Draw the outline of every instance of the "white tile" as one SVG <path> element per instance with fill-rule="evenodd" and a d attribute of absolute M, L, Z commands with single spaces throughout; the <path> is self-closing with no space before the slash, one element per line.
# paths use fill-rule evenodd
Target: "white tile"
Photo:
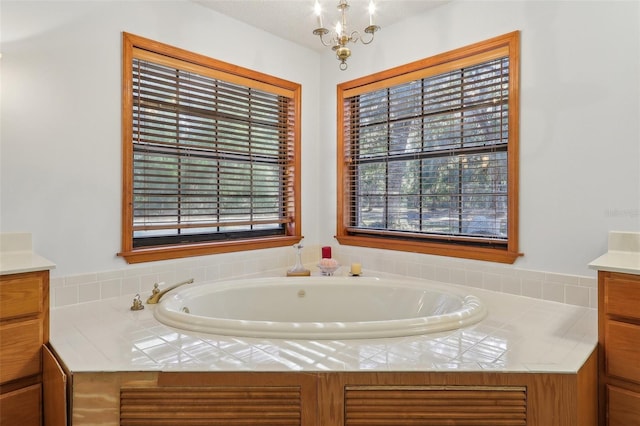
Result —
<path fill-rule="evenodd" d="M 590 290 L 589 288 L 590 298 L 590 302 L 589 307 L 592 308 L 598 308 L 598 289 L 596 288 L 591 288 Z"/>
<path fill-rule="evenodd" d="M 579 277 L 579 285 L 584 287 L 595 288 L 597 287 L 597 280 L 596 278 L 584 277 Z"/>
<path fill-rule="evenodd" d="M 158 278 L 157 278 L 159 282 L 163 282 L 167 286 L 171 286 L 179 282 L 180 281 L 176 278 L 176 274 L 175 271 L 171 270 L 167 270 L 165 271 L 159 271 L 157 275 Z"/>
<path fill-rule="evenodd" d="M 124 270 L 124 275 L 129 277 L 134 276 L 139 277 L 144 275 L 148 275 L 152 273 L 152 267 L 150 266 L 138 266 L 134 267 L 131 267 Z"/>
<path fill-rule="evenodd" d="M 570 275 L 553 273 L 546 273 L 546 278 L 544 279 L 548 282 L 567 284 L 571 284 L 575 285 L 579 283 L 579 277 Z"/>
<path fill-rule="evenodd" d="M 436 266 L 436 271 L 435 280 L 440 281 L 445 283 L 449 283 L 450 281 L 451 275 L 451 271 L 449 268 L 440 266 Z"/>
<path fill-rule="evenodd" d="M 457 284 L 466 285 L 467 281 L 467 274 L 466 270 L 462 269 L 459 269 L 455 268 L 457 269 L 452 269 L 450 272 L 450 282 Z"/>
<path fill-rule="evenodd" d="M 517 295 L 522 295 L 522 283 L 520 278 L 515 276 L 501 276 L 501 292 Z"/>
<path fill-rule="evenodd" d="M 544 282 L 542 288 L 542 296 L 544 300 L 560 302 L 564 302 L 564 285 L 553 282 Z"/>
<path fill-rule="evenodd" d="M 529 280 L 544 281 L 546 278 L 546 273 L 544 272 L 539 271 L 523 270 L 517 270 L 517 276 L 518 276 L 524 280 L 525 279 Z"/>
<path fill-rule="evenodd" d="M 416 262 L 408 262 L 407 265 L 407 275 L 410 277 L 417 278 L 421 277 L 422 269 L 421 267 L 422 265 Z"/>
<path fill-rule="evenodd" d="M 590 293 L 589 288 L 580 286 L 567 285 L 565 288 L 565 303 L 573 305 L 588 307 L 590 306 Z"/>
<path fill-rule="evenodd" d="M 483 288 L 483 274 L 481 271 L 475 270 L 468 270 L 466 273 L 466 283 L 464 283 L 468 286 L 479 288 Z"/>
<path fill-rule="evenodd" d="M 498 292 L 502 290 L 501 283 L 502 276 L 497 274 L 491 273 L 483 273 L 483 288 L 492 291 L 496 291 Z"/>
<path fill-rule="evenodd" d="M 122 279 L 110 279 L 112 280 L 100 281 L 100 295 L 101 299 L 120 296 L 121 295 Z"/>
<path fill-rule="evenodd" d="M 79 300 L 78 297 L 78 286 L 73 286 L 67 287 L 53 289 L 55 302 L 54 306 L 58 307 L 77 304 Z"/>
<path fill-rule="evenodd" d="M 50 278 L 50 289 L 52 289 L 64 287 L 65 283 L 65 278 L 59 277 L 55 277 L 57 278 Z"/>
<path fill-rule="evenodd" d="M 111 271 L 107 271 L 99 272 L 97 275 L 97 281 L 105 281 L 115 279 L 120 279 L 125 276 L 124 271 L 125 270 L 113 270 Z"/>
<path fill-rule="evenodd" d="M 66 277 L 65 281 L 65 285 L 70 286 L 74 286 L 84 284 L 93 283 L 97 282 L 97 273 L 92 273 L 88 274 L 75 275 Z"/>
<path fill-rule="evenodd" d="M 522 279 L 522 295 L 528 297 L 536 298 L 541 299 L 542 297 L 542 281 L 537 280 L 533 279 Z"/>
<path fill-rule="evenodd" d="M 140 278 L 136 276 L 132 277 L 123 277 L 121 285 L 121 291 L 122 295 L 141 293 L 140 282 Z M 149 292 L 150 295 L 150 289 Z"/>
<path fill-rule="evenodd" d="M 435 278 L 436 273 L 436 269 L 434 265 L 427 264 L 425 265 L 421 265 L 420 275 L 422 279 L 434 280 Z"/>

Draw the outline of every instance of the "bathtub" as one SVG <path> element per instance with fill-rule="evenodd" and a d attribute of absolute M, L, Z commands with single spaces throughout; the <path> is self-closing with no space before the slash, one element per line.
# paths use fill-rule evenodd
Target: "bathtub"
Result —
<path fill-rule="evenodd" d="M 408 336 L 454 329 L 474 324 L 486 316 L 486 307 L 479 298 L 436 282 L 401 280 L 366 277 L 279 277 L 234 280 L 181 287 L 165 295 L 154 311 L 154 317 L 165 325 L 192 331 L 234 336 L 289 339 L 352 339 Z"/>

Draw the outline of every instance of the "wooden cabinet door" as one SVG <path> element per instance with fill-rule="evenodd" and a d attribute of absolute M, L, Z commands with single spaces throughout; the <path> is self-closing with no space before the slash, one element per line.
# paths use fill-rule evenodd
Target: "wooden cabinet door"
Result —
<path fill-rule="evenodd" d="M 61 367 L 52 353 L 45 344 L 43 347 L 43 392 L 44 402 L 43 406 L 44 416 L 44 426 L 67 426 L 67 375 Z"/>
<path fill-rule="evenodd" d="M 607 338 L 605 352 L 606 374 L 617 377 L 627 381 L 631 381 L 640 384 L 640 325 L 631 324 L 617 321 L 609 320 L 606 324 L 605 330 Z"/>
<path fill-rule="evenodd" d="M 44 304 L 44 293 L 47 289 L 47 272 L 40 272 L 8 275 L 0 276 L 0 319 L 4 320 L 14 318 L 29 316 L 35 316 L 48 309 Z"/>
<path fill-rule="evenodd" d="M 617 274 L 612 274 L 605 280 L 605 292 L 604 296 L 605 312 L 608 315 L 633 319 L 640 320 L 640 277 Z"/>
<path fill-rule="evenodd" d="M 41 372 L 41 349 L 43 342 L 43 323 L 38 319 L 24 321 L 4 323 L 0 324 L 0 358 L 2 365 L 0 369 L 0 383 L 3 383 L 38 374 Z"/>
<path fill-rule="evenodd" d="M 0 395 L 0 425 L 5 426 L 41 426 L 42 387 L 39 383 L 33 385 Z"/>
<path fill-rule="evenodd" d="M 640 426 L 640 394 L 628 390 L 613 386 L 607 386 L 608 417 L 608 426 Z"/>

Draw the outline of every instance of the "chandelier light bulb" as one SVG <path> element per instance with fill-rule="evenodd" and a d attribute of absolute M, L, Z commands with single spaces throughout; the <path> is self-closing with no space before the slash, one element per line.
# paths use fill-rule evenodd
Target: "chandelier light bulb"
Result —
<path fill-rule="evenodd" d="M 319 28 L 323 28 L 322 15 L 322 9 L 320 4 L 318 0 L 316 0 L 314 6 L 314 12 L 317 17 L 318 22 L 318 26 Z"/>
<path fill-rule="evenodd" d="M 373 17 L 375 13 L 376 7 L 375 8 L 375 3 L 371 0 L 368 7 L 369 15 L 369 25 L 372 26 L 374 21 Z"/>

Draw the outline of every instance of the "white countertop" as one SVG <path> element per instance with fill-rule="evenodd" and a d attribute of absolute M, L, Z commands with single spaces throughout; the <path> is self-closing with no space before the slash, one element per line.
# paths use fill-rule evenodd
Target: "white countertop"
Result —
<path fill-rule="evenodd" d="M 611 250 L 599 257 L 590 263 L 589 267 L 593 269 L 605 271 L 632 274 L 640 274 L 640 252 L 615 251 Z"/>
<path fill-rule="evenodd" d="M 0 275 L 39 271 L 42 270 L 49 270 L 55 268 L 55 264 L 48 260 L 36 254 L 32 250 L 32 238 L 30 233 L 0 233 Z"/>
<path fill-rule="evenodd" d="M 0 275 L 39 271 L 42 270 L 49 270 L 55 268 L 55 264 L 48 260 L 30 251 L 10 251 L 6 252 L 0 252 Z"/>
<path fill-rule="evenodd" d="M 158 322 L 153 315 L 153 306 L 147 305 L 143 311 L 130 311 L 132 297 L 122 297 L 52 309 L 50 340 L 52 346 L 72 372 L 155 371 L 493 371 L 516 372 L 577 372 L 597 345 L 597 311 L 592 309 L 455 285 L 483 299 L 489 310 L 488 316 L 477 324 L 463 329 L 409 337 L 357 340 L 293 340 L 234 337 L 188 332 L 166 326 Z"/>
<path fill-rule="evenodd" d="M 604 271 L 634 274 L 640 274 L 640 233 L 636 232 L 632 232 L 610 231 L 608 238 L 608 252 L 594 260 L 589 265 L 590 268 Z"/>

